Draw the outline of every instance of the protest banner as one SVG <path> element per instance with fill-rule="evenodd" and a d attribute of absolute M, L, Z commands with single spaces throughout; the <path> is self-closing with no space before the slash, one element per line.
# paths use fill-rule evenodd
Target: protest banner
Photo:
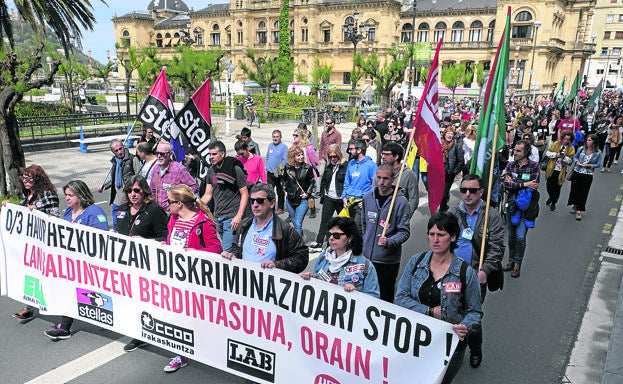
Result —
<path fill-rule="evenodd" d="M 341 287 L 318 280 L 305 281 L 297 275 L 274 269 L 262 269 L 258 263 L 224 259 L 220 255 L 174 248 L 154 241 L 129 237 L 67 222 L 18 205 L 9 204 L 0 211 L 2 294 L 39 308 L 43 314 L 66 315 L 143 341 L 251 380 L 264 383 L 304 382 L 317 384 L 360 383 L 439 383 L 459 340 L 449 324 L 382 301 L 358 292 L 345 292 Z"/>

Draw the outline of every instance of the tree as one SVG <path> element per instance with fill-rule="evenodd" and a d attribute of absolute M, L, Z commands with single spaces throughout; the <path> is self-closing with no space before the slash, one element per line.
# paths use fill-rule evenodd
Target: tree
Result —
<path fill-rule="evenodd" d="M 0 1 L 0 131 L 1 165 L 4 171 L 0 173 L 0 194 L 15 194 L 22 187 L 18 172 L 19 168 L 25 165 L 24 155 L 14 110 L 16 104 L 22 100 L 25 92 L 52 84 L 54 75 L 58 70 L 61 61 L 53 58 L 50 64 L 51 70 L 44 78 L 33 78 L 44 62 L 44 44 L 41 38 L 49 27 L 58 38 L 67 58 L 72 47 L 70 42 L 73 37 L 79 41 L 82 35 L 81 28 L 93 30 L 95 19 L 91 11 L 92 5 L 90 0 L 48 0 L 44 1 L 22 0 L 17 2 Z M 15 6 L 18 14 L 32 27 L 37 37 L 35 47 L 29 51 L 27 55 L 20 55 L 16 49 L 9 5 Z"/>
<path fill-rule="evenodd" d="M 181 46 L 177 48 L 179 55 L 175 55 L 167 67 L 167 77 L 184 90 L 186 100 L 197 90 L 206 78 L 219 78 L 222 68 L 217 69 L 217 63 L 221 56 L 221 50 L 207 51 L 196 51 L 187 46 Z"/>
<path fill-rule="evenodd" d="M 140 68 L 145 60 L 145 55 L 141 54 L 137 48 L 133 46 L 124 46 L 125 49 L 121 49 L 123 44 L 117 43 L 116 47 L 118 59 L 118 65 L 124 68 L 126 77 L 125 91 L 126 95 L 126 113 L 130 115 L 130 102 L 129 97 L 130 81 L 132 77 L 132 73 L 139 68 Z"/>
<path fill-rule="evenodd" d="M 448 88 L 452 91 L 452 99 L 454 102 L 455 96 L 455 92 L 457 87 L 465 82 L 465 77 L 466 71 L 465 64 L 460 64 L 456 65 L 453 65 L 442 69 L 441 76 L 441 82 Z"/>
<path fill-rule="evenodd" d="M 363 70 L 373 81 L 376 86 L 376 92 L 381 96 L 381 108 L 384 109 L 392 105 L 390 101 L 392 91 L 395 86 L 404 79 L 404 73 L 409 63 L 410 53 L 412 47 L 408 47 L 404 54 L 395 49 L 390 50 L 388 56 L 382 64 L 376 52 L 373 52 L 366 60 L 359 52 L 355 57 L 355 65 Z"/>
<path fill-rule="evenodd" d="M 153 85 L 163 66 L 167 65 L 169 62 L 159 58 L 158 53 L 158 48 L 151 46 L 150 47 L 146 47 L 141 50 L 141 55 L 143 55 L 144 60 L 141 66 L 137 69 L 138 73 L 138 80 L 137 89 L 144 91 L 148 91 Z"/>
<path fill-rule="evenodd" d="M 279 52 L 278 59 L 280 68 L 282 69 L 278 77 L 279 89 L 280 93 L 287 93 L 288 88 L 293 76 L 294 64 L 291 54 L 290 46 L 289 7 L 289 0 L 283 0 L 280 8 L 279 23 Z"/>
<path fill-rule="evenodd" d="M 312 93 L 317 94 L 322 84 L 326 84 L 330 82 L 330 77 L 332 70 L 332 66 L 320 61 L 320 59 L 316 57 L 312 63 L 312 69 L 311 73 L 312 79 L 311 86 L 312 84 Z"/>
<path fill-rule="evenodd" d="M 259 84 L 264 90 L 264 108 L 263 115 L 266 120 L 268 117 L 268 113 L 271 89 L 271 85 L 276 81 L 279 75 L 283 62 L 280 62 L 278 58 L 260 57 L 256 57 L 255 50 L 249 49 L 245 51 L 245 56 L 250 60 L 253 65 L 253 68 L 249 67 L 246 63 L 240 61 L 240 67 L 249 79 Z"/>
<path fill-rule="evenodd" d="M 486 76 L 484 70 L 484 63 L 481 62 L 477 64 L 475 69 L 476 81 L 480 89 L 481 88 L 485 85 L 484 84 Z"/>
<path fill-rule="evenodd" d="M 75 79 L 80 78 L 85 79 L 88 75 L 88 71 L 87 67 L 83 64 L 77 61 L 76 57 L 72 55 L 70 57 L 63 59 L 61 64 L 58 70 L 58 73 L 64 75 L 66 82 L 67 89 L 66 91 L 69 99 L 69 103 L 72 111 L 75 111 L 75 104 L 76 98 L 74 92 Z"/>
<path fill-rule="evenodd" d="M 108 80 L 111 72 L 112 72 L 113 63 L 109 61 L 109 62 L 104 65 L 95 64 L 92 66 L 93 70 L 93 77 L 96 78 L 102 79 L 103 82 L 105 86 L 105 90 L 107 91 L 109 87 L 109 80 Z"/>

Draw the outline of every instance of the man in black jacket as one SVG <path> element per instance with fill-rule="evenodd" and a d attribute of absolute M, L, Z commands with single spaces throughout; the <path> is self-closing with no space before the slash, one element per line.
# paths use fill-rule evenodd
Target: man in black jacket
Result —
<path fill-rule="evenodd" d="M 111 169 L 105 181 L 98 189 L 100 193 L 107 189 L 111 189 L 109 205 L 111 204 L 113 226 L 113 230 L 117 231 L 117 221 L 118 207 L 125 202 L 124 186 L 131 177 L 135 175 L 136 171 L 134 167 L 133 155 L 124 147 L 120 139 L 113 139 L 110 143 L 110 149 L 113 154 L 111 161 Z"/>
<path fill-rule="evenodd" d="M 235 233 L 230 252 L 223 251 L 222 256 L 228 259 L 237 258 L 261 263 L 263 268 L 277 268 L 296 273 L 302 272 L 306 267 L 309 261 L 309 251 L 302 238 L 291 225 L 284 222 L 274 213 L 275 199 L 274 189 L 269 184 L 257 183 L 251 189 L 250 196 L 251 210 L 253 214 L 253 218 L 245 218 Z"/>

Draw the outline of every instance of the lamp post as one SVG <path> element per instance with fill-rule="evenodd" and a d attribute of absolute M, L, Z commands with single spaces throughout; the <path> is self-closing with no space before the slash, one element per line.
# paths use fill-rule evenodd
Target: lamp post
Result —
<path fill-rule="evenodd" d="M 588 59 L 588 61 L 586 73 L 586 80 L 584 84 L 584 88 L 586 88 L 588 84 L 588 79 L 590 75 L 590 67 L 592 55 L 594 55 L 595 51 L 594 47 L 596 38 L 596 34 L 592 34 L 591 37 L 591 46 L 592 46 L 591 50 L 591 54 Z"/>
<path fill-rule="evenodd" d="M 195 44 L 196 41 L 191 36 L 190 28 L 191 26 L 190 22 L 186 22 L 186 29 L 181 29 L 179 30 L 180 34 L 180 41 L 186 45 L 186 46 L 190 46 L 194 44 Z"/>
<path fill-rule="evenodd" d="M 343 26 L 343 30 L 345 34 L 345 40 L 352 42 L 354 47 L 353 52 L 353 65 L 352 69 L 351 76 L 355 73 L 355 60 L 357 49 L 357 44 L 361 41 L 367 37 L 368 31 L 368 25 L 363 23 L 358 26 L 359 13 L 357 9 L 355 9 L 352 19 L 351 19 Z M 356 86 L 355 82 L 351 79 L 352 87 L 352 94 L 354 95 Z"/>
<path fill-rule="evenodd" d="M 235 67 L 231 61 L 232 60 L 224 59 L 223 63 L 226 70 L 226 79 L 227 83 L 226 94 L 226 136 L 229 137 L 230 133 L 232 112 L 230 106 L 234 103 L 230 103 L 230 87 L 231 77 L 235 69 Z"/>
<path fill-rule="evenodd" d="M 411 41 L 411 45 L 409 65 L 409 72 L 408 95 L 408 99 L 411 100 L 412 89 L 414 77 L 414 46 L 416 29 L 415 28 L 416 12 L 417 0 L 413 0 L 412 13 L 412 26 Z"/>
<path fill-rule="evenodd" d="M 532 82 L 534 63 L 536 48 L 536 42 L 538 31 L 539 28 L 542 23 L 538 20 L 534 22 L 535 32 L 533 38 L 533 50 L 532 55 L 531 66 L 529 74 L 529 77 L 528 92 L 530 92 L 532 86 Z M 534 102 L 534 97 L 533 100 Z"/>

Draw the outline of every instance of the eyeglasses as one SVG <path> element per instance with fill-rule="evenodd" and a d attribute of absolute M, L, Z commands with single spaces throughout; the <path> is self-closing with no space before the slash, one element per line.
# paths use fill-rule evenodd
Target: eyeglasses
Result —
<path fill-rule="evenodd" d="M 167 199 L 169 205 L 176 204 L 174 203 L 178 203 L 181 201 L 177 200 L 173 200 Z"/>
<path fill-rule="evenodd" d="M 332 122 L 327 122 L 324 124 L 329 125 L 333 125 L 336 123 Z"/>
<path fill-rule="evenodd" d="M 394 156 L 393 153 L 389 152 L 383 152 L 382 151 L 381 156 Z"/>
<path fill-rule="evenodd" d="M 340 157 L 336 155 L 328 155 L 328 158 L 331 159 L 337 159 Z"/>
<path fill-rule="evenodd" d="M 329 232 L 328 234 L 329 238 L 333 237 L 334 239 L 338 240 L 342 237 L 340 236 L 346 235 L 345 233 L 341 232 Z"/>
<path fill-rule="evenodd" d="M 270 201 L 270 199 L 266 198 L 250 198 L 251 204 L 253 204 L 257 202 L 257 204 L 261 205 L 264 204 L 265 201 L 268 200 Z"/>
<path fill-rule="evenodd" d="M 129 194 L 133 192 L 137 194 L 143 193 L 143 190 L 139 188 L 129 188 L 125 190 L 126 195 L 127 194 Z"/>
<path fill-rule="evenodd" d="M 372 140 L 368 139 L 362 139 L 366 142 L 370 142 Z"/>
<path fill-rule="evenodd" d="M 349 152 L 357 149 L 358 148 L 353 147 L 351 148 L 348 148 L 348 150 Z"/>
<path fill-rule="evenodd" d="M 293 137 L 297 137 L 300 135 L 296 134 L 293 134 Z"/>
<path fill-rule="evenodd" d="M 481 188 L 469 188 L 461 187 L 459 188 L 461 193 L 465 193 L 470 192 L 468 193 L 474 194 L 481 190 L 479 189 Z"/>
<path fill-rule="evenodd" d="M 172 152 L 168 151 L 166 152 L 158 152 L 154 153 L 157 155 L 155 156 L 160 156 L 164 157 L 171 153 Z"/>

